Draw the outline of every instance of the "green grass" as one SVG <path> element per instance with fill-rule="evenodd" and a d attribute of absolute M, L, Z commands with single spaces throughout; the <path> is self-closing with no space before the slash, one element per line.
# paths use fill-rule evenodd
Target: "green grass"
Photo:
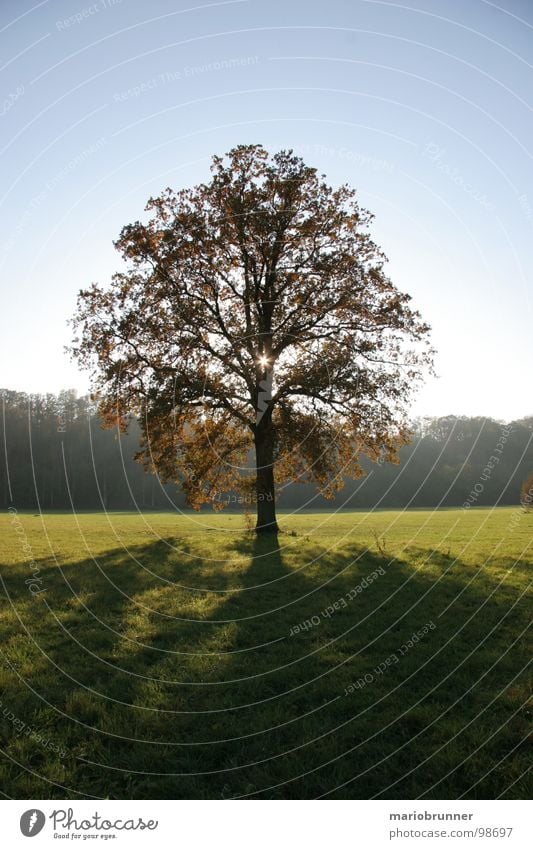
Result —
<path fill-rule="evenodd" d="M 506 508 L 498 510 L 322 513 L 281 516 L 279 546 L 244 532 L 241 516 L 146 514 L 19 515 L 20 525 L 2 516 L 0 716 L 0 790 L 13 798 L 318 798 L 528 798 L 526 737 L 529 727 L 527 634 L 533 515 Z M 32 595 L 27 586 L 32 556 L 39 567 L 42 592 Z M 435 626 L 401 656 L 398 651 L 414 633 L 431 621 Z M 378 577 L 352 599 L 349 592 L 374 571 Z M 295 626 L 315 617 L 313 626 L 294 634 Z M 320 612 L 344 597 L 328 618 Z M 366 683 L 346 693 L 352 683 L 366 676 Z M 384 673 L 374 671 L 389 659 Z"/>

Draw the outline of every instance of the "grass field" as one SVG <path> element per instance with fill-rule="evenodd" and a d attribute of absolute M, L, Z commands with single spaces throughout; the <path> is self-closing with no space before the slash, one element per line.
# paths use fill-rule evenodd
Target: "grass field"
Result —
<path fill-rule="evenodd" d="M 0 519 L 2 539 L 0 628 L 3 662 L 0 668 L 0 790 L 14 798 L 406 798 L 528 798 L 528 659 L 527 633 L 532 556 L 533 514 L 504 509 L 281 515 L 278 543 L 245 533 L 241 516 L 148 514 L 8 515 Z"/>

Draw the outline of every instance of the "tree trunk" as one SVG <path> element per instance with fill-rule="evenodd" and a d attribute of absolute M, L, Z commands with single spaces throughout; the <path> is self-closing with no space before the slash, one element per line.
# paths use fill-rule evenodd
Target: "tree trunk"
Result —
<path fill-rule="evenodd" d="M 274 533 L 278 531 L 276 518 L 274 476 L 274 431 L 269 415 L 262 419 L 256 430 L 255 437 L 257 517 L 256 533 Z"/>

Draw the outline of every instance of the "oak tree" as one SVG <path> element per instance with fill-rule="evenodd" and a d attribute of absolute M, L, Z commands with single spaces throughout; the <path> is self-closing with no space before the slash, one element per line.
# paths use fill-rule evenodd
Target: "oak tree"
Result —
<path fill-rule="evenodd" d="M 276 531 L 276 492 L 289 481 L 313 481 L 326 497 L 341 489 L 344 478 L 362 474 L 358 459 L 362 452 L 374 460 L 393 460 L 408 437 L 407 414 L 411 394 L 432 362 L 427 325 L 410 305 L 410 296 L 397 290 L 384 271 L 385 257 L 368 234 L 372 215 L 358 204 L 355 190 L 346 185 L 334 188 L 290 150 L 270 155 L 261 145 L 241 145 L 212 161 L 210 180 L 178 191 L 168 189 L 147 203 L 148 220 L 124 226 L 116 245 L 128 265 L 105 287 L 94 285 L 80 293 L 74 321 L 75 337 L 71 350 L 83 366 L 91 369 L 104 423 L 125 428 L 131 415 L 139 417 L 143 441 L 137 458 L 166 481 L 181 481 L 192 508 L 211 501 L 216 508 L 224 505 L 224 493 L 239 492 L 257 504 L 257 532 Z"/>

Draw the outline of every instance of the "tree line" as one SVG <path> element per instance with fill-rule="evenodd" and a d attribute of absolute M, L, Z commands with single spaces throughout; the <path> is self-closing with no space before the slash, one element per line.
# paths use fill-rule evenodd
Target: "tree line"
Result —
<path fill-rule="evenodd" d="M 0 467 L 0 496 L 4 510 L 9 506 L 29 510 L 147 510 L 186 509 L 185 491 L 177 484 L 162 485 L 156 474 L 148 473 L 134 458 L 141 442 L 141 426 L 132 416 L 126 433 L 102 428 L 95 404 L 89 396 L 78 396 L 74 390 L 42 395 L 2 390 L 2 456 Z M 280 509 L 304 509 L 438 507 L 471 507 L 518 504 L 533 467 L 533 416 L 504 424 L 491 418 L 447 416 L 413 420 L 411 441 L 401 449 L 399 464 L 360 459 L 366 475 L 355 480 L 348 480 L 332 501 L 326 500 L 309 484 L 292 483 L 278 489 L 277 500 Z M 241 510 L 246 508 L 246 496 L 228 492 L 217 496 L 215 506 Z"/>

